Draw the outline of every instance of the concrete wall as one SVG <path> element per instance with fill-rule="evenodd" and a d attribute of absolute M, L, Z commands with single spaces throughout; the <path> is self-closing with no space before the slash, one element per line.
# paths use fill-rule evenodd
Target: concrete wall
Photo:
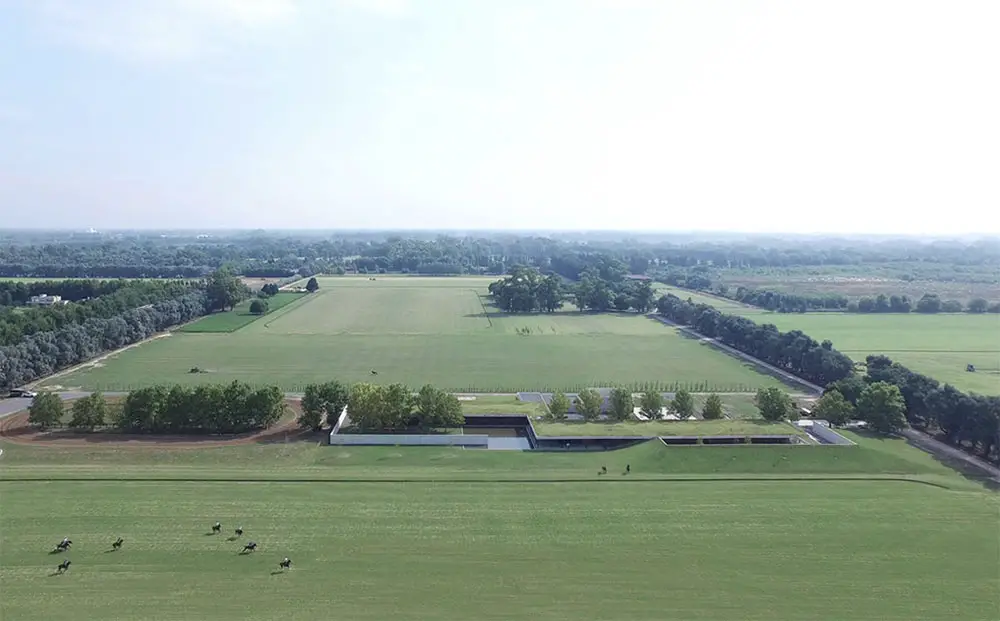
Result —
<path fill-rule="evenodd" d="M 461 446 L 486 448 L 489 443 L 489 437 L 484 435 L 435 435 L 401 434 L 397 435 L 389 434 L 330 434 L 329 445 L 354 446 Z"/>
<path fill-rule="evenodd" d="M 854 445 L 855 443 L 849 439 L 841 435 L 832 429 L 823 425 L 814 424 L 803 428 L 806 432 L 815 437 L 824 444 L 833 445 Z"/>

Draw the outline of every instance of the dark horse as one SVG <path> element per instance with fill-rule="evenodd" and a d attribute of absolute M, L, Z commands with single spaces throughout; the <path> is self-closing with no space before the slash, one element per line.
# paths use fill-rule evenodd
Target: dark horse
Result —
<path fill-rule="evenodd" d="M 119 550 L 123 544 L 123 540 L 120 536 L 112 545 L 113 550 Z"/>
<path fill-rule="evenodd" d="M 212 531 L 213 533 L 217 533 L 221 532 L 221 524 L 220 522 L 216 522 L 212 527 Z"/>
<path fill-rule="evenodd" d="M 283 569 L 287 569 L 291 567 L 292 561 L 287 557 L 285 557 L 279 564 L 280 568 Z"/>
<path fill-rule="evenodd" d="M 256 550 L 257 546 L 256 542 L 251 541 L 245 545 L 241 553 L 252 552 Z"/>
<path fill-rule="evenodd" d="M 62 562 L 57 568 L 57 573 L 62 573 L 68 570 L 69 567 L 71 563 L 71 561 L 67 559 Z"/>

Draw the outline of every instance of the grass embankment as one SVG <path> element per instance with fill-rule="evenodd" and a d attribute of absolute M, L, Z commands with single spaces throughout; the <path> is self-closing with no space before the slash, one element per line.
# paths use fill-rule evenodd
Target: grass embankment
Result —
<path fill-rule="evenodd" d="M 250 306 L 253 300 L 247 300 L 237 305 L 233 310 L 214 313 L 184 326 L 177 332 L 198 333 L 226 333 L 233 332 L 259 319 L 273 314 L 277 311 L 301 298 L 307 294 L 284 292 L 280 292 L 266 300 L 268 305 L 268 312 L 263 315 L 257 315 L 250 313 Z"/>
<path fill-rule="evenodd" d="M 302 444 L 236 447 L 190 451 L 57 450 L 5 445 L 0 479 L 0 576 L 3 618 L 53 621 L 115 617 L 135 619 L 312 619 L 331 615 L 354 619 L 453 620 L 491 616 L 548 620 L 619 618 L 673 621 L 729 619 L 994 619 L 999 596 L 995 568 L 1000 549 L 996 533 L 997 499 L 900 441 L 860 438 L 858 447 L 666 447 L 652 443 L 621 451 L 588 454 L 514 453 L 432 448 L 336 448 Z M 945 483 L 962 492 L 890 480 L 748 480 L 768 476 L 825 476 L 869 477 L 895 475 Z M 258 481 L 149 480 L 156 477 L 212 478 L 229 475 Z M 67 554 L 49 555 L 52 545 L 68 534 L 75 544 Z M 64 557 L 74 561 L 66 575 L 49 576 Z M 239 550 L 248 539 L 259 543 L 257 553 L 240 556 Z M 294 561 L 291 571 L 278 572 L 277 562 L 286 555 Z M 86 476 L 117 477 L 115 481 L 58 480 Z M 228 539 L 237 524 L 247 531 L 242 540 Z M 118 536 L 126 539 L 122 551 L 107 551 Z M 216 519 L 223 523 L 222 535 L 208 534 Z M 48 478 L 46 482 L 9 480 L 20 476 Z"/>

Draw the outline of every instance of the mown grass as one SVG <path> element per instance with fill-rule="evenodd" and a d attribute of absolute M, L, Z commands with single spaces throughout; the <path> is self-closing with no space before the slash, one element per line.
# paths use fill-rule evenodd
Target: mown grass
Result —
<path fill-rule="evenodd" d="M 254 299 L 247 300 L 237 305 L 233 310 L 215 313 L 181 327 L 177 332 L 198 333 L 230 333 L 270 315 L 301 298 L 306 294 L 298 293 L 281 292 L 265 300 L 268 304 L 268 312 L 263 315 L 253 315 L 249 309 Z"/>
<path fill-rule="evenodd" d="M 800 314 L 781 314 L 750 307 L 715 297 L 663 286 L 662 290 L 670 292 L 684 299 L 691 298 L 694 302 L 712 305 L 724 312 L 747 317 L 758 323 L 772 323 L 782 331 L 799 330 L 817 340 L 830 339 L 836 348 L 860 363 L 870 354 L 884 354 L 914 370 L 967 391 L 989 394 L 1000 394 L 1000 314 L 866 314 L 831 312 L 820 312 Z M 967 363 L 975 365 L 977 372 L 966 372 Z"/>
<path fill-rule="evenodd" d="M 866 442 L 857 447 L 665 447 L 649 443 L 629 450 L 588 454 L 513 453 L 431 448 L 335 448 L 295 444 L 184 451 L 124 451 L 105 448 L 58 450 L 5 445 L 0 480 L 0 577 L 3 618 L 23 620 L 150 619 L 445 619 L 798 619 L 994 619 L 998 601 L 996 516 L 998 499 L 898 441 Z M 236 473 L 246 482 L 150 479 L 185 475 L 192 480 Z M 65 535 L 75 542 L 68 554 L 50 555 L 51 547 Z M 949 489 L 878 478 L 890 475 L 948 485 Z M 74 561 L 66 575 L 50 575 L 63 557 Z M 237 553 L 249 538 L 260 544 L 252 556 Z M 278 572 L 277 562 L 286 555 L 294 561 L 291 571 Z M 114 481 L 65 480 L 89 475 L 119 478 Z M 237 524 L 247 531 L 242 541 L 228 540 Z M 759 476 L 814 477 L 803 480 L 760 480 Z M 216 519 L 224 524 L 222 535 L 207 534 Z M 109 552 L 111 541 L 124 537 L 122 551 Z M 845 475 L 845 480 L 820 480 L 819 475 Z M 47 477 L 47 481 L 13 480 L 20 476 Z M 173 462 L 151 456 L 171 452 Z M 425 481 L 390 482 L 403 477 Z M 633 474 L 620 474 L 627 462 Z M 596 474 L 602 464 L 611 474 Z"/>
<path fill-rule="evenodd" d="M 471 400 L 467 397 L 460 401 L 463 413 L 468 415 L 475 414 L 525 414 L 531 416 L 537 416 L 544 415 L 547 411 L 543 403 L 519 401 L 515 395 L 477 395 Z"/>
<path fill-rule="evenodd" d="M 725 355 L 650 318 L 631 314 L 566 313 L 503 317 L 484 307 L 480 297 L 490 279 L 462 278 L 379 278 L 375 281 L 346 277 L 320 279 L 320 290 L 302 302 L 232 333 L 181 333 L 122 352 L 98 365 L 61 377 L 49 383 L 90 389 L 127 390 L 155 382 L 178 383 L 227 382 L 238 379 L 255 384 L 274 383 L 289 391 L 301 391 L 306 384 L 326 380 L 400 382 L 415 388 L 427 383 L 455 392 L 573 391 L 592 386 L 625 385 L 640 391 L 653 386 L 665 391 L 686 388 L 693 391 L 744 392 L 782 384 L 748 364 Z M 224 330 L 232 319 L 212 317 L 193 324 L 187 330 Z M 210 370 L 204 374 L 188 374 L 192 366 Z"/>

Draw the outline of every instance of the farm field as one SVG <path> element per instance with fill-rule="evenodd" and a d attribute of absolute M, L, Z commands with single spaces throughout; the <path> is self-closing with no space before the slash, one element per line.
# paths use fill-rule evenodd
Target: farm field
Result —
<path fill-rule="evenodd" d="M 0 473 L 0 577 L 2 618 L 36 620 L 116 618 L 141 619 L 316 619 L 331 615 L 353 619 L 466 619 L 473 618 L 714 620 L 719 619 L 994 619 L 1000 597 L 995 574 L 1000 545 L 996 537 L 997 497 L 900 441 L 860 438 L 858 447 L 664 447 L 655 443 L 599 454 L 464 451 L 459 449 L 335 448 L 303 443 L 179 451 L 160 449 L 125 451 L 102 447 L 66 450 L 5 444 Z M 75 542 L 67 554 L 49 555 L 50 548 L 65 535 Z M 74 561 L 66 575 L 50 575 L 64 557 Z M 252 539 L 260 545 L 255 554 L 239 555 L 243 542 Z M 278 572 L 277 562 L 286 555 L 294 561 L 290 571 Z M 243 540 L 228 540 L 236 524 L 246 530 Z M 123 550 L 108 552 L 111 540 L 125 538 Z M 224 524 L 221 535 L 208 534 L 216 519 Z M 633 466 L 630 477 L 618 476 L 626 462 Z M 615 476 L 596 475 L 602 464 Z"/>
<path fill-rule="evenodd" d="M 319 291 L 293 306 L 227 334 L 178 333 L 123 352 L 94 365 L 50 381 L 46 384 L 110 391 L 125 390 L 153 383 L 227 382 L 237 379 L 257 384 L 274 383 L 289 391 L 300 391 L 307 383 L 335 378 L 344 381 L 402 382 L 415 388 L 427 382 L 453 392 L 505 392 L 558 389 L 571 391 L 582 387 L 655 383 L 664 390 L 682 387 L 697 391 L 748 392 L 763 386 L 781 385 L 779 381 L 649 318 L 630 314 L 588 314 L 571 311 L 546 315 L 504 316 L 487 306 L 486 288 L 491 278 L 379 277 L 374 282 L 365 277 L 321 277 Z M 208 373 L 188 374 L 191 367 L 207 369 Z"/>
<path fill-rule="evenodd" d="M 713 305 L 725 312 L 747 317 L 759 323 L 772 323 L 783 331 L 798 329 L 817 340 L 830 339 L 836 348 L 861 363 L 869 354 L 884 354 L 916 371 L 941 381 L 950 383 L 960 389 L 985 394 L 1000 394 L 1000 315 L 994 314 L 864 314 L 829 312 L 794 314 L 775 313 L 734 303 L 719 302 L 717 298 L 664 287 L 679 297 Z M 966 364 L 974 364 L 977 370 L 974 374 L 966 371 Z"/>
<path fill-rule="evenodd" d="M 255 315 L 250 313 L 250 306 L 253 300 L 247 300 L 237 305 L 233 310 L 215 313 L 199 319 L 180 328 L 177 332 L 200 333 L 228 333 L 239 329 L 265 317 L 271 317 L 265 323 L 276 320 L 276 312 L 303 297 L 306 294 L 281 292 L 267 299 L 268 311 L 265 315 Z"/>
<path fill-rule="evenodd" d="M 880 294 L 891 295 L 907 295 L 914 301 L 927 293 L 937 294 L 943 299 L 956 299 L 964 303 L 978 296 L 992 302 L 1000 300 L 1000 285 L 995 271 L 978 266 L 954 266 L 940 267 L 952 272 L 939 274 L 928 271 L 935 266 L 921 265 L 891 265 L 865 264 L 861 270 L 842 267 L 815 267 L 772 268 L 752 270 L 722 270 L 720 280 L 734 289 L 739 286 L 805 294 L 840 294 L 852 299 Z M 957 276 L 982 282 L 959 282 L 945 279 Z M 959 272 L 965 268 L 969 273 Z"/>

